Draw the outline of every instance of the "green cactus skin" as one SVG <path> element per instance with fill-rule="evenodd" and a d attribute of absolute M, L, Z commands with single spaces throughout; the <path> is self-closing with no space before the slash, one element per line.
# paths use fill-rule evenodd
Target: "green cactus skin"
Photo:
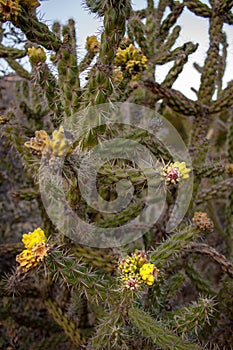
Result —
<path fill-rule="evenodd" d="M 61 44 L 61 43 L 58 37 L 52 32 L 48 29 L 47 25 L 46 25 L 39 21 L 36 17 L 29 15 L 24 9 L 18 18 L 17 22 L 13 22 L 14 25 L 22 30 L 22 31 L 27 37 L 27 39 L 35 43 L 44 47 L 49 50 L 56 51 L 60 48 Z"/>
<path fill-rule="evenodd" d="M 67 26 L 63 27 L 63 32 L 64 38 L 63 43 L 60 48 L 57 54 L 59 56 L 58 65 L 58 83 L 61 93 L 61 100 L 64 112 L 65 117 L 69 117 L 73 115 L 78 109 L 80 104 L 80 91 L 79 70 L 79 66 L 78 68 L 76 53 L 74 49 L 76 46 L 75 36 L 73 24 L 72 27 Z"/>

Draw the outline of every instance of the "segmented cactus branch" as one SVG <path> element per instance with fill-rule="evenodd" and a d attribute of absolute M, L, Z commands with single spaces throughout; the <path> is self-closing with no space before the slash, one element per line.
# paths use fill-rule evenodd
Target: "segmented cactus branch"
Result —
<path fill-rule="evenodd" d="M 216 251 L 215 249 L 210 247 L 206 244 L 198 243 L 189 243 L 183 250 L 185 254 L 186 252 L 195 254 L 196 253 L 200 254 L 204 254 L 212 258 L 216 263 L 220 265 L 221 269 L 226 273 L 232 278 L 233 278 L 233 264 L 229 261 L 227 260 L 225 256 Z"/>

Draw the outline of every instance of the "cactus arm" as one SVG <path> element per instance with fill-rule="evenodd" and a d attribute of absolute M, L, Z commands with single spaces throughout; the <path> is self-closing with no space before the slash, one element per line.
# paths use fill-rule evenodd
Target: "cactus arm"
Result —
<path fill-rule="evenodd" d="M 219 39 L 221 35 L 223 24 L 223 20 L 222 16 L 216 14 L 220 11 L 218 6 L 214 5 L 212 11 L 212 15 L 210 19 L 209 34 L 210 45 L 207 54 L 203 69 L 203 72 L 201 76 L 201 82 L 198 94 L 198 98 L 200 102 L 204 105 L 209 104 L 211 100 L 215 90 L 215 83 L 218 69 L 219 47 Z M 208 127 L 208 122 L 207 125 Z"/>
<path fill-rule="evenodd" d="M 210 107 L 210 113 L 213 114 L 218 113 L 224 110 L 225 109 L 227 109 L 232 105 L 233 101 L 233 81 L 232 81 L 228 83 L 227 87 L 223 90 L 221 92 L 219 95 L 219 98 L 215 101 L 211 102 Z"/>
<path fill-rule="evenodd" d="M 24 9 L 18 18 L 17 21 L 12 21 L 12 22 L 16 27 L 20 28 L 25 35 L 26 35 L 27 39 L 35 43 L 44 47 L 49 50 L 58 51 L 61 45 L 61 42 L 57 36 L 51 31 L 49 29 L 47 25 L 39 21 L 36 17 L 29 14 L 28 14 Z"/>
<path fill-rule="evenodd" d="M 170 52 L 162 52 L 157 54 L 152 61 L 158 65 L 162 65 L 169 62 L 177 59 L 177 56 L 182 55 L 183 52 L 194 52 L 197 48 L 197 44 L 193 44 L 192 42 L 188 42 L 186 43 L 180 47 L 177 48 Z M 166 46 L 163 47 L 166 48 Z"/>
<path fill-rule="evenodd" d="M 25 79 L 30 80 L 32 79 L 32 75 L 19 64 L 18 62 L 11 58 L 5 58 L 6 61 L 9 65 L 16 73 L 17 74 L 21 77 Z"/>
<path fill-rule="evenodd" d="M 88 68 L 95 56 L 95 53 L 90 51 L 89 52 L 88 51 L 82 60 L 79 65 L 79 71 L 82 72 Z"/>
<path fill-rule="evenodd" d="M 183 70 L 185 63 L 188 61 L 189 55 L 196 51 L 198 47 L 198 44 L 194 45 L 189 45 L 187 46 L 185 51 L 180 53 L 175 61 L 173 66 L 169 71 L 165 79 L 162 83 L 162 87 L 163 86 L 167 88 L 171 88 L 174 83 L 178 77 L 179 75 Z"/>
<path fill-rule="evenodd" d="M 208 246 L 207 244 L 201 243 L 191 243 L 182 250 L 186 253 L 199 254 L 204 254 L 212 258 L 216 263 L 220 265 L 221 269 L 226 273 L 232 278 L 233 278 L 233 266 L 232 262 L 228 261 L 226 257 L 218 252 L 213 248 Z"/>
<path fill-rule="evenodd" d="M 0 45 L 0 57 L 3 58 L 7 58 L 16 59 L 21 58 L 26 56 L 26 52 L 25 50 L 15 49 L 17 48 L 6 47 L 2 45 Z"/>
<path fill-rule="evenodd" d="M 183 10 L 184 7 L 183 4 L 177 3 L 179 4 L 176 4 L 172 10 L 172 11 L 162 23 L 160 27 L 159 34 L 159 41 L 158 41 L 160 45 L 165 40 L 168 35 L 169 31 L 171 28 L 176 22 L 178 18 L 181 14 Z"/>
<path fill-rule="evenodd" d="M 196 104 L 191 100 L 186 97 L 181 93 L 180 92 L 173 89 L 169 89 L 157 83 L 148 80 L 144 82 L 145 87 L 154 94 L 158 96 L 158 99 L 163 98 L 166 103 L 166 104 L 174 110 L 188 116 L 193 115 L 197 115 L 198 112 L 198 108 Z"/>
<path fill-rule="evenodd" d="M 154 344 L 158 345 L 162 349 L 171 349 L 175 348 L 181 350 L 195 350 L 202 349 L 198 345 L 192 344 L 182 339 L 173 333 L 168 327 L 168 326 L 159 321 L 155 321 L 149 314 L 144 311 L 140 309 L 135 307 L 131 307 L 129 311 L 129 316 L 132 323 L 136 326 L 143 336 L 150 338 Z"/>
<path fill-rule="evenodd" d="M 200 1 L 196 0 L 185 0 L 184 3 L 187 8 L 196 15 L 205 18 L 210 18 L 211 16 L 211 8 L 209 8 L 209 6 L 205 4 Z"/>
<path fill-rule="evenodd" d="M 99 59 L 96 66 L 96 72 L 93 72 L 94 76 L 90 77 L 84 97 L 84 105 L 98 104 L 107 102 L 113 91 L 110 75 L 112 69 L 112 65 L 116 51 L 119 46 L 121 40 L 124 36 L 125 31 L 126 21 L 129 17 L 131 9 L 130 1 L 126 0 L 116 1 L 111 1 L 109 0 L 105 2 L 106 9 L 104 15 L 104 30 L 101 36 L 101 42 L 99 55 Z"/>
<path fill-rule="evenodd" d="M 226 214 L 226 238 L 227 252 L 227 256 L 232 259 L 233 255 L 233 187 L 232 187 L 229 192 L 225 210 Z M 233 164 L 233 115 L 232 111 L 230 112 L 229 125 L 227 139 L 227 147 L 228 147 L 227 151 L 228 159 L 229 163 Z M 233 180 L 232 178 L 229 180 Z"/>
<path fill-rule="evenodd" d="M 73 115 L 78 109 L 80 105 L 80 87 L 79 72 L 79 68 L 77 64 L 77 59 L 76 54 L 74 51 L 74 39 L 70 34 L 70 27 L 64 27 L 63 30 L 64 39 L 62 44 L 57 55 L 59 56 L 58 63 L 58 83 L 60 91 L 62 92 L 61 97 L 61 101 L 66 117 Z"/>

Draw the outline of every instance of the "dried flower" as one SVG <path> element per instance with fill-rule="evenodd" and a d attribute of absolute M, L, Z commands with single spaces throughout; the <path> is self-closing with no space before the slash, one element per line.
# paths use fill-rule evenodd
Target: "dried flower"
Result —
<path fill-rule="evenodd" d="M 37 262 L 32 251 L 33 250 L 24 249 L 20 254 L 16 256 L 16 261 L 20 264 L 20 268 L 26 271 L 33 267 L 35 267 L 37 264 Z"/>
<path fill-rule="evenodd" d="M 207 213 L 203 212 L 195 212 L 194 215 L 193 219 L 192 219 L 195 224 L 200 230 L 209 232 L 213 232 L 214 228 L 214 225 L 211 219 L 209 217 L 208 219 Z"/>
<path fill-rule="evenodd" d="M 37 0 L 21 0 L 19 1 L 23 4 L 21 5 L 25 5 L 28 9 L 34 9 L 40 6 L 40 2 Z"/>
<path fill-rule="evenodd" d="M 232 176 L 233 174 L 233 164 L 231 163 L 227 163 L 225 167 L 226 171 L 226 173 L 230 176 Z"/>

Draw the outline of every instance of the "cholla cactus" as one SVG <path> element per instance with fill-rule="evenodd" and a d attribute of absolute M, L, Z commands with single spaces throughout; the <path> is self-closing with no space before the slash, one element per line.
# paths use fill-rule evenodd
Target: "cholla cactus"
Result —
<path fill-rule="evenodd" d="M 232 280 L 233 274 L 232 253 L 232 189 L 233 139 L 232 116 L 232 81 L 223 89 L 223 83 L 228 45 L 224 27 L 232 22 L 232 1 L 218 0 L 205 4 L 200 1 L 148 1 L 145 9 L 133 10 L 130 0 L 85 0 L 88 10 L 103 18 L 102 32 L 99 41 L 94 34 L 86 38 L 86 55 L 80 60 L 74 20 L 70 19 L 64 26 L 57 22 L 50 29 L 36 14 L 40 2 L 36 0 L 0 0 L 0 55 L 22 80 L 16 83 L 17 106 L 8 108 L 1 104 L 1 140 L 5 148 L 1 154 L 0 185 L 8 186 L 8 192 L 1 188 L 0 195 L 3 209 L 10 201 L 14 201 L 9 210 L 12 214 L 11 222 L 4 217 L 0 248 L 4 270 L 9 270 L 16 257 L 16 271 L 0 282 L 8 292 L 0 302 L 0 314 L 2 322 L 3 347 L 43 349 L 72 348 L 127 350 L 148 349 L 229 349 L 233 347 L 232 330 Z M 203 66 L 195 65 L 201 81 L 195 102 L 173 87 L 190 57 L 198 48 L 198 43 L 185 42 L 180 46 L 176 45 L 181 29 L 177 22 L 185 8 L 209 22 L 209 46 Z M 114 103 L 126 101 L 145 106 L 157 111 L 173 123 L 186 143 L 192 162 L 182 156 L 182 150 L 172 150 L 173 138 L 167 149 L 159 138 L 162 124 L 160 120 L 147 131 L 142 130 L 140 116 L 135 108 L 138 124 L 123 126 L 122 121 L 101 125 L 108 116 L 101 104 L 109 103 L 115 114 Z M 77 216 L 94 230 L 97 241 L 102 239 L 102 229 L 115 230 L 133 220 L 130 237 L 142 227 L 145 233 L 140 239 L 118 248 L 95 248 L 76 242 L 76 234 L 88 240 L 89 232 L 74 223 L 71 237 L 67 236 L 71 209 L 73 217 Z M 66 223 L 60 232 L 50 220 L 43 206 L 38 180 L 39 168 L 49 164 L 53 181 L 57 163 L 63 164 L 60 174 L 61 191 L 48 181 L 44 191 L 53 192 L 46 204 Z M 106 157 L 98 170 L 95 189 L 82 179 L 83 189 L 79 186 L 81 165 L 85 169 L 86 161 L 91 159 L 93 147 L 103 150 L 113 136 L 124 143 L 110 147 L 112 154 L 116 154 L 116 159 Z M 25 230 L 19 218 L 25 218 L 24 205 L 28 201 L 31 209 L 41 213 L 41 227 L 23 236 L 24 250 L 21 243 L 12 243 L 16 237 L 9 238 L 5 232 L 16 232 L 20 236 Z M 165 199 L 158 220 L 150 226 L 144 220 L 144 212 L 150 217 L 161 208 L 158 202 L 155 210 L 146 211 L 151 201 L 151 186 Z M 148 149 L 151 157 L 145 160 L 143 151 L 140 166 L 134 163 L 135 142 Z M 157 81 L 156 67 L 171 63 L 171 67 L 161 84 Z M 122 198 L 130 199 L 121 212 L 104 210 Z M 14 162 L 12 149 L 17 152 L 26 171 L 22 176 Z M 22 40 L 26 47 L 10 47 L 8 25 L 17 42 Z M 180 216 L 187 190 L 192 199 L 182 220 Z M 82 196 L 86 190 L 91 197 L 96 188 L 99 198 L 94 204 Z M 154 165 L 148 170 L 147 166 L 156 157 L 163 165 L 157 173 Z M 77 139 L 63 126 L 63 122 L 78 131 Z M 27 71 L 20 61 L 23 57 L 31 63 L 31 69 Z M 94 206 L 103 200 L 109 203 L 100 211 Z M 170 223 L 179 218 L 180 222 L 176 229 L 168 229 Z M 13 171 L 22 185 L 11 185 Z M 64 200 L 64 206 L 53 207 L 56 198 Z M 97 112 L 82 116 L 83 111 L 90 111 L 98 105 Z M 20 298 L 11 300 L 17 292 L 21 292 Z M 123 111 L 128 123 L 128 108 Z M 1 96 L 5 102 L 5 85 Z M 87 75 L 85 81 L 81 75 L 84 71 Z M 150 112 L 146 120 L 150 126 Z M 80 121 L 73 118 L 80 114 Z M 119 149 L 124 157 L 118 157 Z M 84 124 L 85 130 L 78 130 Z M 88 168 L 87 176 L 92 175 Z M 155 171 L 151 176 L 150 169 Z"/>

